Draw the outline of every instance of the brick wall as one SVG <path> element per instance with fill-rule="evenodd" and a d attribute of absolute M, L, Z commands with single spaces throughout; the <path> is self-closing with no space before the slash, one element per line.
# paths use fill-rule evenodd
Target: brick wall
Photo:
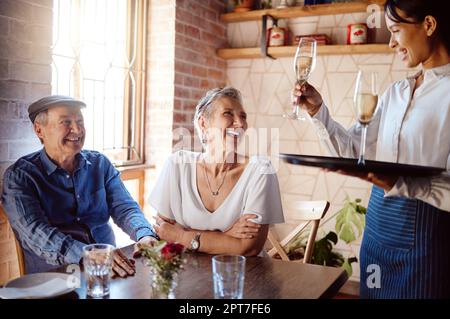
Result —
<path fill-rule="evenodd" d="M 52 0 L 0 0 L 0 139 L 0 180 L 7 167 L 20 157 L 39 149 L 40 145 L 33 132 L 31 124 L 27 116 L 27 105 L 32 101 L 40 97 L 51 93 L 51 53 L 50 49 L 52 38 Z M 18 275 L 18 268 L 14 248 L 13 236 L 6 222 L 3 218 L 0 222 L 0 282 Z"/>
<path fill-rule="evenodd" d="M 172 139 L 171 132 L 173 118 L 174 69 L 174 60 L 175 52 L 174 48 L 175 26 L 175 0 L 155 0 L 150 2 L 147 23 L 147 92 L 146 103 L 145 156 L 147 163 L 155 165 L 163 160 L 164 157 L 171 148 Z"/>
<path fill-rule="evenodd" d="M 156 170 L 149 170 L 146 175 L 145 198 L 147 198 L 154 185 L 155 180 L 159 174 L 161 166 L 173 150 L 173 145 L 179 143 L 173 135 L 175 129 L 183 128 L 193 136 L 194 131 L 192 121 L 197 102 L 209 89 L 226 85 L 226 62 L 216 56 L 216 48 L 227 47 L 226 32 L 226 25 L 219 20 L 220 14 L 224 12 L 226 0 L 155 0 L 150 2 L 148 29 L 147 73 L 148 72 L 146 115 L 146 155 L 147 163 L 155 165 Z M 153 213 L 147 204 L 144 210 L 148 216 Z M 190 139 L 189 144 L 194 146 L 194 142 Z M 196 147 L 198 151 L 199 144 L 197 139 Z"/>
<path fill-rule="evenodd" d="M 216 56 L 216 48 L 227 47 L 226 24 L 220 21 L 220 14 L 224 12 L 226 1 L 214 0 L 199 1 L 195 0 L 178 0 L 176 9 L 175 40 L 175 81 L 174 104 L 174 128 L 185 127 L 193 134 L 193 127 L 192 120 L 198 100 L 204 95 L 207 90 L 226 85 L 226 61 Z"/>

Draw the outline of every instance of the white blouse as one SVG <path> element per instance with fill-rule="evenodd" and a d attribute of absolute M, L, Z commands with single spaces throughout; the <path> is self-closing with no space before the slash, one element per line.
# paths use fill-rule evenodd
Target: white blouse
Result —
<path fill-rule="evenodd" d="M 255 214 L 259 217 L 254 221 L 260 224 L 271 224 L 284 222 L 278 179 L 270 160 L 263 157 L 252 156 L 250 160 L 236 184 L 222 204 L 213 212 L 209 212 L 205 207 L 198 192 L 196 174 L 196 165 L 201 154 L 187 151 L 178 151 L 170 156 L 166 162 L 149 199 L 149 203 L 162 215 L 173 220 L 185 227 L 200 230 L 212 230 L 227 231 L 239 219 L 242 214 Z"/>
<path fill-rule="evenodd" d="M 395 83 L 380 97 L 378 110 L 368 128 L 366 152 L 368 159 L 408 164 L 446 168 L 447 172 L 437 176 L 421 178 L 407 177 L 401 177 L 393 188 L 384 196 L 403 196 L 409 198 L 416 198 L 445 211 L 450 211 L 450 64 L 424 71 L 424 79 L 422 84 L 412 95 L 417 75 Z M 358 157 L 361 131 L 361 124 L 356 124 L 347 130 L 331 118 L 327 107 L 323 104 L 319 111 L 312 119 L 321 137 L 329 135 L 328 143 L 340 157 Z"/>

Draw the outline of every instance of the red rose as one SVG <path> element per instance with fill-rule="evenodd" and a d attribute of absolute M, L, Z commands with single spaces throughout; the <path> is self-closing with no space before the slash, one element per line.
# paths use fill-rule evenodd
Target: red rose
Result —
<path fill-rule="evenodd" d="M 169 260 L 176 256 L 181 255 L 182 252 L 184 248 L 184 246 L 180 244 L 176 243 L 168 243 L 161 249 L 161 253 L 164 258 L 164 259 Z"/>

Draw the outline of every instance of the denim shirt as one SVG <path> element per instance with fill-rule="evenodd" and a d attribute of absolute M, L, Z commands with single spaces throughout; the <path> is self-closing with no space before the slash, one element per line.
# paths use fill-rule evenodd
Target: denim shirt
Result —
<path fill-rule="evenodd" d="M 82 248 L 87 243 L 106 243 L 115 245 L 115 236 L 108 222 L 110 218 L 135 241 L 145 236 L 157 237 L 137 204 L 126 189 L 120 178 L 120 174 L 105 156 L 95 151 L 82 150 L 77 156 L 78 166 L 72 175 L 52 162 L 48 157 L 44 149 L 23 157 L 7 169 L 4 176 L 2 203 L 14 232 L 24 250 L 26 273 L 45 271 L 57 265 L 79 263 L 82 256 Z M 77 240 L 71 234 L 80 230 L 90 238 L 89 242 Z"/>

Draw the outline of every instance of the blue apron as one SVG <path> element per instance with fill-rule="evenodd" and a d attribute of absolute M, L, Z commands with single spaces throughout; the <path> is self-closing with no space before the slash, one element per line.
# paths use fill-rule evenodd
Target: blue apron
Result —
<path fill-rule="evenodd" d="M 366 226 L 360 252 L 360 263 L 361 271 L 360 294 L 362 298 L 450 298 L 450 212 L 443 211 L 419 200 L 400 197 L 384 197 L 384 190 L 374 185 L 372 192 L 366 217 Z"/>

